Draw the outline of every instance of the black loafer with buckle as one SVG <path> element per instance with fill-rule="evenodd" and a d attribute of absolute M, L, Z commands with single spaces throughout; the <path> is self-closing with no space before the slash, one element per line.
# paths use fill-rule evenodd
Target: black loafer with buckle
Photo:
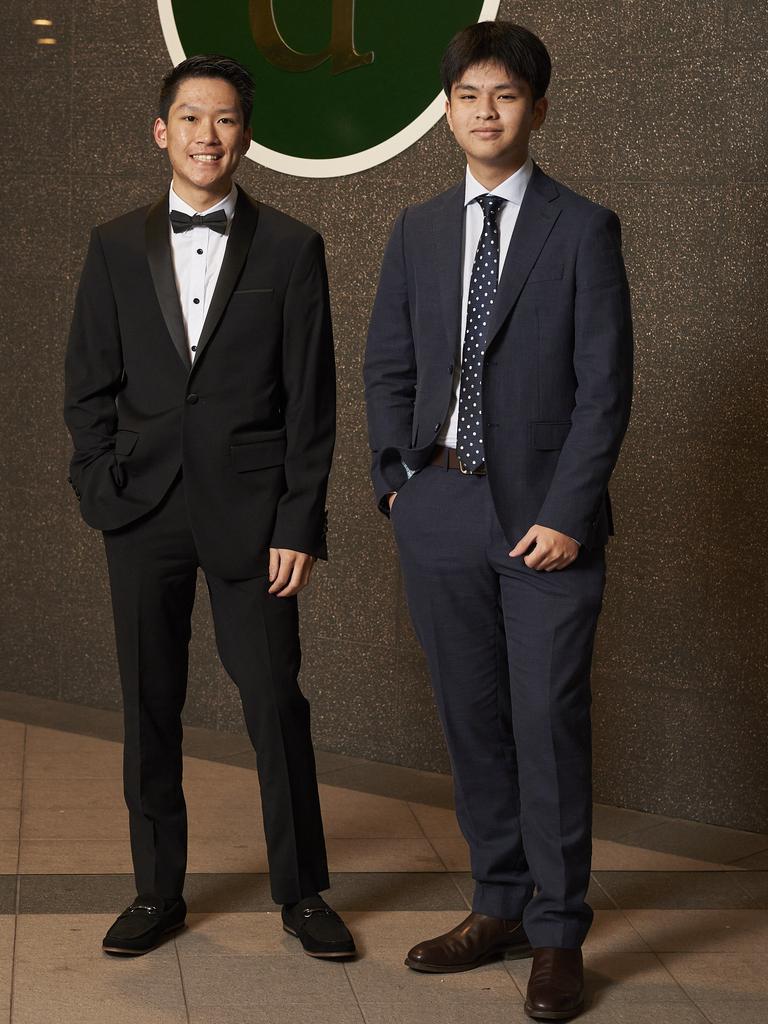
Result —
<path fill-rule="evenodd" d="M 338 914 L 329 907 L 319 895 L 313 895 L 295 904 L 282 906 L 282 918 L 284 930 L 300 940 L 305 952 L 309 955 L 321 958 L 338 958 L 354 956 L 356 950 L 353 937 Z"/>
<path fill-rule="evenodd" d="M 186 903 L 181 897 L 175 900 L 165 900 L 151 896 L 139 896 L 117 919 L 107 932 L 102 944 L 103 951 L 111 955 L 126 956 L 142 955 L 156 948 L 168 934 L 183 927 L 186 915 Z"/>

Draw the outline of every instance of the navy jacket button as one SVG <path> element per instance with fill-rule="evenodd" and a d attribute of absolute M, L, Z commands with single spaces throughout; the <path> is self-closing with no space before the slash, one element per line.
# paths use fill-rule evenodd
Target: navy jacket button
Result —
<path fill-rule="evenodd" d="M 186 398 L 186 402 L 189 404 L 194 404 L 198 402 L 198 395 L 195 393 L 190 393 Z"/>

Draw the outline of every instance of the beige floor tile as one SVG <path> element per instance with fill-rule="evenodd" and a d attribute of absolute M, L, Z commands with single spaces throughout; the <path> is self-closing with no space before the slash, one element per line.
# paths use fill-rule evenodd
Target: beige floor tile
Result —
<path fill-rule="evenodd" d="M 406 802 L 333 786 L 320 785 L 320 796 L 326 835 L 337 837 L 385 837 L 390 838 L 419 837 L 423 835 L 418 822 Z"/>
<path fill-rule="evenodd" d="M 12 958 L 13 954 L 16 919 L 14 915 L 0 915 L 0 961 L 8 960 Z"/>
<path fill-rule="evenodd" d="M 454 1012 L 460 1008 L 474 1006 L 477 1021 L 486 1020 L 486 1014 L 502 1006 L 513 1006 L 520 1003 L 520 994 L 502 962 L 491 963 L 471 971 L 454 974 L 433 975 L 412 971 L 404 966 L 402 951 L 397 954 L 362 958 L 346 965 L 347 974 L 364 1014 L 368 1016 L 368 1006 L 388 1003 L 393 1007 L 421 1005 L 429 1007 L 434 1011 L 442 1010 L 444 1020 L 452 1021 Z"/>
<path fill-rule="evenodd" d="M 649 947 L 632 926 L 622 911 L 618 910 L 596 910 L 594 919 L 584 945 L 585 952 L 595 953 L 600 952 L 650 952 Z"/>
<path fill-rule="evenodd" d="M 0 874 L 15 874 L 17 869 L 17 864 L 19 845 L 18 838 L 5 840 L 0 839 Z"/>
<path fill-rule="evenodd" d="M 79 961 L 85 959 L 118 964 L 122 962 L 119 958 L 109 958 L 101 951 L 101 943 L 104 935 L 115 919 L 115 914 L 69 915 L 47 914 L 21 914 L 18 918 L 16 941 L 16 962 Z M 167 962 L 175 962 L 176 956 L 172 940 L 153 951 L 149 959 Z"/>
<path fill-rule="evenodd" d="M 247 839 L 240 837 L 225 840 L 204 838 L 194 834 L 190 836 L 188 854 L 188 872 L 193 873 L 262 873 L 268 871 L 266 847 L 263 837 Z"/>
<path fill-rule="evenodd" d="M 428 838 L 439 837 L 451 837 L 464 840 L 457 821 L 455 812 L 450 809 L 411 802 L 410 807 Z"/>
<path fill-rule="evenodd" d="M 29 960 L 16 963 L 14 983 L 14 1024 L 105 1024 L 131 1024 L 139 1021 L 143 1024 L 186 1024 L 187 1018 L 178 964 L 175 957 L 158 957 L 156 952 L 150 957 L 125 959 L 109 958 L 54 958 L 47 960 Z"/>
<path fill-rule="evenodd" d="M 0 840 L 7 841 L 17 841 L 19 836 L 20 820 L 20 812 L 19 808 L 0 809 Z"/>
<path fill-rule="evenodd" d="M 660 953 L 659 958 L 666 968 L 697 1004 L 703 1006 L 709 1002 L 725 1001 L 735 997 L 743 1001 L 750 999 L 761 1000 L 768 999 L 768 976 L 765 953 L 710 953 L 706 954 Z"/>
<path fill-rule="evenodd" d="M 699 870 L 704 871 L 725 870 L 725 865 L 645 848 L 606 840 L 594 839 L 593 844 L 592 870 L 631 870 L 688 871 Z"/>
<path fill-rule="evenodd" d="M 399 1004 L 393 1005 L 386 1001 L 374 1004 L 366 1001 L 364 1008 L 366 1024 L 461 1024 L 530 1024 L 530 1020 L 523 1011 L 521 997 L 507 997 L 495 999 L 485 998 L 457 1004 L 440 996 L 434 1001 L 426 991 L 422 997 L 404 1005 Z"/>
<path fill-rule="evenodd" d="M 26 725 L 12 721 L 0 720 L 0 777 L 4 780 L 21 778 L 23 773 L 23 757 Z"/>
<path fill-rule="evenodd" d="M 256 956 L 265 954 L 295 956 L 297 949 L 296 940 L 284 932 L 279 911 L 259 913 L 192 914 L 187 917 L 188 928 L 178 937 L 177 944 L 185 962 L 196 957 Z"/>
<path fill-rule="evenodd" d="M 205 1005 L 198 1008 L 195 1004 L 189 1006 L 189 1024 L 295 1024 L 306 1021 L 312 1024 L 367 1024 L 354 1000 L 347 998 L 342 1002 L 323 1000 L 314 1005 L 307 1005 L 295 999 L 290 990 L 281 996 L 263 1002 L 255 992 L 252 1002 L 247 1006 L 222 1005 L 213 1009 Z"/>
<path fill-rule="evenodd" d="M 25 779 L 70 779 L 93 778 L 97 779 L 122 778 L 122 748 L 121 744 L 82 735 L 37 727 L 28 727 L 24 762 Z"/>
<path fill-rule="evenodd" d="M 764 1024 L 768 1019 L 768 998 L 758 1000 L 752 999 L 745 1000 L 737 997 L 732 997 L 725 1001 L 713 1001 L 704 1003 L 702 1008 L 705 1012 L 708 1024 Z"/>
<path fill-rule="evenodd" d="M 104 874 L 131 873 L 132 867 L 129 843 L 127 839 L 121 840 L 48 840 L 24 839 L 20 847 L 20 872 L 30 874 Z"/>
<path fill-rule="evenodd" d="M 444 871 L 442 863 L 428 842 L 422 838 L 341 838 L 327 837 L 326 844 L 330 871 L 343 872 L 394 871 Z"/>
<path fill-rule="evenodd" d="M 658 952 L 768 952 L 768 910 L 705 910 L 691 909 L 687 910 L 629 910 L 623 911 L 630 922 L 652 949 Z"/>
<path fill-rule="evenodd" d="M 121 802 L 116 800 L 113 806 L 105 807 L 91 806 L 34 808 L 24 811 L 21 835 L 22 840 L 111 840 L 124 843 L 128 838 L 127 814 Z"/>
<path fill-rule="evenodd" d="M 223 763 L 195 757 L 184 757 L 183 775 L 185 783 L 200 779 L 204 783 L 210 780 L 212 784 L 218 783 L 236 781 L 238 787 L 248 791 L 253 791 L 258 799 L 258 774 L 254 771 L 240 766 Z"/>
<path fill-rule="evenodd" d="M 726 828 L 694 821 L 672 820 L 660 823 L 636 836 L 630 834 L 623 841 L 645 848 L 720 863 L 727 863 L 768 849 L 768 835 Z"/>
<path fill-rule="evenodd" d="M 209 957 L 187 954 L 186 944 L 179 939 L 177 947 L 188 1005 L 199 1016 L 205 1008 L 212 1014 L 211 1024 L 217 1019 L 214 1014 L 221 1006 L 229 1009 L 257 1007 L 264 1010 L 279 1009 L 292 1003 L 297 1009 L 297 1020 L 312 1019 L 311 1007 L 354 1006 L 354 1000 L 342 964 L 325 962 L 308 957 L 297 946 L 292 957 L 283 952 Z"/>
<path fill-rule="evenodd" d="M 430 841 L 447 870 L 463 872 L 470 871 L 470 863 L 469 850 L 466 842 L 462 836 L 440 836 L 436 835 L 430 837 Z"/>
<path fill-rule="evenodd" d="M 21 805 L 22 782 L 21 778 L 8 778 L 2 777 L 2 784 L 0 787 L 0 810 L 18 810 Z"/>

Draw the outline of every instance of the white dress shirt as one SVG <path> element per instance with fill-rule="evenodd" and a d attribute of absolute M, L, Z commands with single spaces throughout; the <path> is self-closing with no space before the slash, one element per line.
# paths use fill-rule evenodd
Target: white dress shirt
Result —
<path fill-rule="evenodd" d="M 484 222 L 482 207 L 475 201 L 479 196 L 488 194 L 501 197 L 506 200 L 497 214 L 500 247 L 499 274 L 500 279 L 521 204 L 533 170 L 533 162 L 530 156 L 518 170 L 490 192 L 475 179 L 468 168 L 466 172 L 463 253 L 462 303 L 460 344 L 463 352 L 467 315 L 467 305 L 473 265 Z M 454 375 L 454 390 L 447 419 L 436 442 L 455 449 L 456 444 L 459 407 L 458 403 L 461 367 L 459 358 Z"/>
<path fill-rule="evenodd" d="M 238 192 L 234 184 L 229 194 L 218 203 L 202 212 L 207 214 L 223 209 L 228 217 L 226 232 L 221 234 L 204 226 L 196 226 L 184 232 L 174 232 L 169 222 L 169 228 L 174 270 L 191 359 L 195 358 L 199 338 L 221 268 L 230 231 Z M 177 210 L 192 216 L 198 212 L 177 195 L 171 185 L 169 196 L 169 211 Z"/>

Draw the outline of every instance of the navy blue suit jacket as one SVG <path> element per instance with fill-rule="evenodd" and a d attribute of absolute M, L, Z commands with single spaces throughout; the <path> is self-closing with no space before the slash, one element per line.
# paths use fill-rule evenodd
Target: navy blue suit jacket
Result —
<path fill-rule="evenodd" d="M 621 229 L 617 215 L 556 182 L 534 165 L 502 270 L 484 361 L 483 382 L 484 439 L 488 477 L 497 514 L 511 545 L 535 523 L 563 532 L 589 548 L 604 544 L 613 530 L 608 485 L 629 419 L 632 388 L 632 332 L 629 290 L 621 250 Z M 382 512 L 388 512 L 387 494 L 408 485 L 403 462 L 417 472 L 428 463 L 449 408 L 460 349 L 464 182 L 446 193 L 400 212 L 387 247 L 369 330 L 364 370 L 374 490 Z"/>

